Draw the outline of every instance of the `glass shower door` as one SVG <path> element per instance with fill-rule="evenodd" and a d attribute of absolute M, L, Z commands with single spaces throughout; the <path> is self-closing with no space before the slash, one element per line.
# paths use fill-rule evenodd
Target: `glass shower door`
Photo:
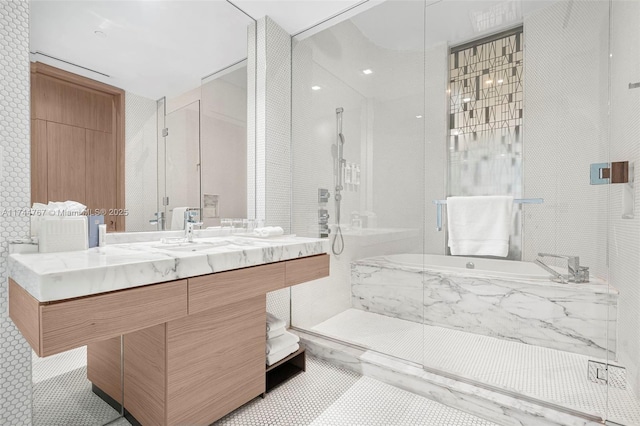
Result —
<path fill-rule="evenodd" d="M 424 1 L 389 1 L 378 5 L 364 4 L 359 7 L 360 13 L 337 17 L 325 25 L 323 30 L 313 29 L 294 37 L 292 51 L 292 232 L 299 236 L 326 237 L 331 248 L 331 276 L 291 288 L 292 326 L 415 363 L 421 363 L 422 343 L 422 291 L 421 276 L 423 259 L 425 122 L 424 97 Z M 322 198 L 322 191 L 328 191 L 328 197 Z"/>
<path fill-rule="evenodd" d="M 201 208 L 200 130 L 200 101 L 196 101 L 170 112 L 165 116 L 166 130 L 166 137 L 164 137 L 164 199 L 167 230 L 178 229 L 183 229 L 183 215 L 174 217 L 174 208 L 181 212 L 186 208 Z"/>
<path fill-rule="evenodd" d="M 560 411 L 578 412 L 588 419 L 606 418 L 608 398 L 600 367 L 615 358 L 615 316 L 610 312 L 618 297 L 611 287 L 608 261 L 609 185 L 589 185 L 590 164 L 609 162 L 608 68 L 609 6 L 607 1 L 585 2 L 562 1 L 554 2 L 479 2 L 454 0 L 430 4 L 427 8 L 427 51 L 443 44 L 446 48 L 432 56 L 427 53 L 427 81 L 439 83 L 432 89 L 427 85 L 427 110 L 446 107 L 447 116 L 440 121 L 447 133 L 439 140 L 447 152 L 443 171 L 448 180 L 440 199 L 450 196 L 509 195 L 517 199 L 542 199 L 542 204 L 514 204 L 507 259 L 447 256 L 445 262 L 457 273 L 437 265 L 425 266 L 424 296 L 425 342 L 424 368 L 445 372 L 494 390 L 550 404 Z M 554 282 L 550 273 L 533 263 L 537 258 L 562 275 L 568 275 L 568 260 L 549 256 L 564 255 L 579 257 L 580 265 L 590 267 L 590 283 Z M 447 222 L 440 236 L 441 246 L 430 253 L 448 253 Z M 443 163 L 427 161 L 426 170 Z M 447 31 L 441 30 L 443 21 L 451 24 Z M 431 206 L 431 216 L 435 222 L 435 206 Z"/>

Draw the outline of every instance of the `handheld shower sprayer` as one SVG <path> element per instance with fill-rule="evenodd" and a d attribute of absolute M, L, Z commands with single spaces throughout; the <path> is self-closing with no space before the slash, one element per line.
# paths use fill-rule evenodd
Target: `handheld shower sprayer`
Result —
<path fill-rule="evenodd" d="M 344 109 L 341 107 L 336 108 L 337 132 L 337 142 L 336 140 L 338 154 L 337 158 L 336 177 L 335 199 L 336 213 L 336 231 L 332 245 L 332 250 L 334 254 L 338 255 L 342 253 L 344 249 L 344 242 L 340 222 L 341 198 L 342 199 L 341 191 L 343 190 L 342 180 L 343 176 L 343 168 L 345 163 L 343 150 L 345 139 L 342 130 L 343 113 Z"/>

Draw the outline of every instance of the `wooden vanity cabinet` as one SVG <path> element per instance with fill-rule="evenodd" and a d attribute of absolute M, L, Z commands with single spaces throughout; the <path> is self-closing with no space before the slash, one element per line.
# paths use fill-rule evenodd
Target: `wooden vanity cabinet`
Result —
<path fill-rule="evenodd" d="M 329 255 L 320 255 L 195 277 L 187 279 L 188 315 L 124 335 L 124 405 L 127 412 L 143 425 L 208 425 L 265 392 L 266 296 L 269 292 L 329 275 Z M 101 378 L 89 376 L 91 382 L 118 402 L 119 394 L 113 395 L 104 388 L 118 389 L 119 379 L 109 374 L 109 366 L 119 365 L 119 355 L 102 342 L 88 344 L 88 371 L 105 371 Z M 106 384 L 104 379 L 108 376 L 111 383 Z"/>
<path fill-rule="evenodd" d="M 208 425 L 265 392 L 266 293 L 329 275 L 329 255 L 319 255 L 267 264 L 54 302 L 40 302 L 14 281 L 9 278 L 9 315 L 38 355 L 47 356 L 87 345 L 87 376 L 95 387 L 119 404 L 124 400 L 125 410 L 143 425 Z M 123 342 L 124 371 L 122 367 L 121 341 Z"/>

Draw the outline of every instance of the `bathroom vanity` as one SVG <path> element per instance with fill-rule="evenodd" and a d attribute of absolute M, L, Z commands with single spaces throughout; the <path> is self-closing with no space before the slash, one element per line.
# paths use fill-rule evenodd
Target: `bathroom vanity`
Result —
<path fill-rule="evenodd" d="M 9 314 L 38 356 L 47 356 L 87 345 L 87 375 L 96 390 L 122 405 L 142 425 L 209 424 L 265 392 L 265 347 L 266 293 L 327 276 L 329 269 L 326 240 L 290 237 L 267 239 L 236 237 L 201 238 L 196 244 L 165 245 L 154 242 L 110 245 L 79 252 L 39 254 L 14 254 L 10 256 Z"/>

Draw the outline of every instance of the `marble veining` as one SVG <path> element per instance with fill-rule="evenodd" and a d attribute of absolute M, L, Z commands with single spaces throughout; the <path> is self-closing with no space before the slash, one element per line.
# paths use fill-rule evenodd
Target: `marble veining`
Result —
<path fill-rule="evenodd" d="M 352 304 L 355 308 L 425 324 L 438 326 L 602 358 L 615 359 L 616 340 L 617 292 L 598 279 L 588 284 L 561 284 L 546 280 L 494 277 L 484 274 L 475 275 L 473 270 L 462 272 L 447 270 L 441 271 L 429 266 L 397 264 L 391 255 L 353 262 L 351 272 Z"/>
<path fill-rule="evenodd" d="M 211 244 L 208 248 L 197 251 L 178 251 L 157 241 L 114 244 L 82 251 L 53 253 L 12 254 L 9 258 L 9 275 L 38 300 L 42 302 L 66 299 L 196 276 L 320 254 L 328 252 L 327 240 L 289 236 L 265 239 L 235 236 L 220 237 L 196 238 L 197 242 Z"/>

